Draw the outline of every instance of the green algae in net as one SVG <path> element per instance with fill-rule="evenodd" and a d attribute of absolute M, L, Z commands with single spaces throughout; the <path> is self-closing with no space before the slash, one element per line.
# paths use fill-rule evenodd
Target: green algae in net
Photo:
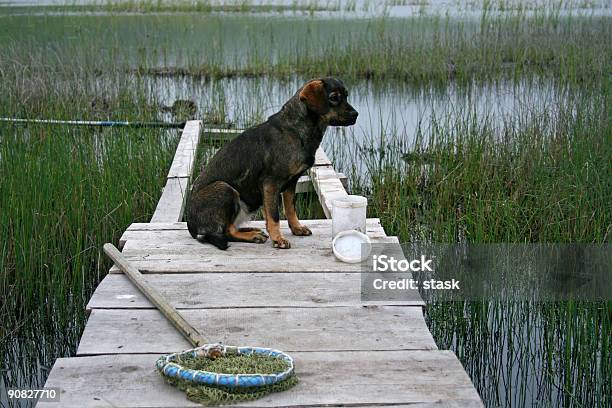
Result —
<path fill-rule="evenodd" d="M 162 357 L 158 361 L 157 366 L 159 371 L 166 377 L 168 382 L 185 392 L 189 400 L 205 405 L 219 405 L 242 400 L 255 400 L 271 393 L 283 391 L 295 386 L 298 380 L 293 371 L 293 360 L 288 355 L 273 349 L 224 346 L 215 344 L 202 347 Z"/>

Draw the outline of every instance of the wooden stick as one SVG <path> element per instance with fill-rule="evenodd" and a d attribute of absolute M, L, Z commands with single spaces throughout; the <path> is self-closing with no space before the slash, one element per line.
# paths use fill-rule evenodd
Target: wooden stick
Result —
<path fill-rule="evenodd" d="M 168 301 L 145 280 L 139 270 L 123 257 L 120 251 L 113 244 L 107 243 L 103 247 L 104 251 L 120 270 L 126 274 L 131 281 L 145 296 L 150 301 L 155 305 L 158 309 L 174 326 L 194 347 L 198 347 L 207 343 L 201 334 L 183 318 L 175 308 L 170 305 Z"/>

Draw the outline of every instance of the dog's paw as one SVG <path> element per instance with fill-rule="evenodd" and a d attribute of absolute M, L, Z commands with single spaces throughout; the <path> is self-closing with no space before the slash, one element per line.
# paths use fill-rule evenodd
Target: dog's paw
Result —
<path fill-rule="evenodd" d="M 281 237 L 276 240 L 273 240 L 273 246 L 274 248 L 285 249 L 289 249 L 291 246 L 290 242 L 286 239 L 283 237 Z"/>
<path fill-rule="evenodd" d="M 264 233 L 262 232 L 260 232 L 253 235 L 252 242 L 257 243 L 259 244 L 264 243 L 268 240 L 268 236 Z"/>
<path fill-rule="evenodd" d="M 303 225 L 297 225 L 299 226 L 291 227 L 291 230 L 293 234 L 293 235 L 300 236 L 308 236 L 312 235 L 312 231 L 307 227 Z"/>

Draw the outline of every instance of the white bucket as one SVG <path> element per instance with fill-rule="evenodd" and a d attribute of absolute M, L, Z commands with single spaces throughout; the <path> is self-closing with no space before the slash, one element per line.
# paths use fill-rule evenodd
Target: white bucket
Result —
<path fill-rule="evenodd" d="M 332 238 L 336 237 L 337 234 L 343 231 L 356 230 L 366 235 L 366 220 L 367 198 L 355 195 L 349 195 L 332 201 Z"/>

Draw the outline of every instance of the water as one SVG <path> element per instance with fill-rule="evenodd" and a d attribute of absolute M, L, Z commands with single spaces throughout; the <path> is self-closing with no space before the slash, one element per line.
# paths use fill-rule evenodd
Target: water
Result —
<path fill-rule="evenodd" d="M 532 116 L 543 112 L 554 114 L 562 102 L 571 97 L 569 89 L 549 81 L 536 79 L 518 82 L 511 80 L 463 85 L 453 84 L 447 87 L 421 86 L 394 81 L 379 82 L 367 81 L 349 81 L 345 83 L 349 92 L 348 100 L 360 113 L 356 124 L 348 128 L 329 128 L 323 141 L 323 147 L 329 154 L 338 170 L 348 173 L 356 172 L 363 180 L 367 180 L 366 162 L 355 159 L 367 154 L 381 154 L 386 148 L 398 153 L 410 152 L 420 131 L 426 137 L 434 119 L 451 121 L 462 120 L 474 115 L 480 118 L 486 118 L 501 131 L 503 126 L 518 125 Z M 307 79 L 295 77 L 290 80 L 281 80 L 269 78 L 229 78 L 217 80 L 205 80 L 188 77 L 149 77 L 147 88 L 151 90 L 152 98 L 170 106 L 175 100 L 188 99 L 198 104 L 200 118 L 213 117 L 238 128 L 245 128 L 261 122 L 280 109 L 285 102 L 294 95 Z"/>
<path fill-rule="evenodd" d="M 283 17 L 305 15 L 321 18 L 340 17 L 369 18 L 375 16 L 384 16 L 401 18 L 428 15 L 450 16 L 456 18 L 478 18 L 485 9 L 492 14 L 500 14 L 514 10 L 521 10 L 530 16 L 544 10 L 562 15 L 612 15 L 612 6 L 607 0 L 566 0 L 562 1 L 538 0 L 513 0 L 473 1 L 441 0 L 384 0 L 380 1 L 362 0 L 313 0 L 298 2 L 291 0 L 200 0 L 201 3 L 213 6 L 232 6 L 249 9 L 251 13 L 262 15 Z M 0 7 L 65 6 L 63 5 L 82 6 L 120 4 L 122 0 L 44 0 L 40 1 L 30 0 L 0 0 Z M 269 6 L 281 6 L 280 11 L 268 11 Z M 22 10 L 19 13 L 44 13 L 44 11 Z M 169 0 L 162 3 L 173 3 Z"/>

